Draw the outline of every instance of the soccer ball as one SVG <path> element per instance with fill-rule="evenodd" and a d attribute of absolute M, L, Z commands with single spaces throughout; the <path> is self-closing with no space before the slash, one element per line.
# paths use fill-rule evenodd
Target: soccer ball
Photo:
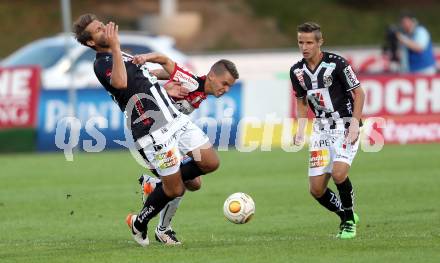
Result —
<path fill-rule="evenodd" d="M 252 198 L 248 195 L 244 193 L 239 192 L 233 194 L 228 197 L 224 203 L 223 210 L 224 214 L 227 219 L 233 223 L 238 224 L 242 224 L 246 223 L 251 219 L 255 212 L 255 204 Z"/>

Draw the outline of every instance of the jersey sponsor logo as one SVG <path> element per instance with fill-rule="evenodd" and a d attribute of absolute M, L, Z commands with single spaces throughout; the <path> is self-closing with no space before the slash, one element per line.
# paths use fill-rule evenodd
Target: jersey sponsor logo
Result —
<path fill-rule="evenodd" d="M 317 168 L 324 167 L 328 165 L 330 160 L 329 151 L 326 149 L 321 149 L 323 150 L 318 150 L 310 151 L 310 168 Z"/>
<path fill-rule="evenodd" d="M 141 223 L 146 219 L 148 215 L 152 213 L 155 209 L 154 207 L 150 205 L 150 206 L 143 208 L 143 209 L 137 219 Z"/>
<path fill-rule="evenodd" d="M 307 90 L 304 79 L 304 74 L 303 70 L 299 69 L 295 69 L 294 72 L 294 73 L 303 89 Z"/>
<path fill-rule="evenodd" d="M 332 85 L 333 79 L 331 75 L 324 75 L 323 77 L 323 81 L 325 88 L 329 88 Z"/>
<path fill-rule="evenodd" d="M 318 149 L 332 146 L 336 140 L 333 136 L 332 138 L 328 138 L 324 139 L 315 140 L 312 145 L 313 145 L 313 148 Z"/>
<path fill-rule="evenodd" d="M 351 88 L 356 86 L 359 85 L 359 82 L 354 72 L 351 67 L 352 66 L 348 66 L 343 69 L 343 72 L 346 78 L 347 82 Z"/>
<path fill-rule="evenodd" d="M 319 92 L 315 92 L 317 93 L 307 95 L 307 98 L 313 106 L 316 111 L 318 111 L 318 113 L 315 112 L 315 115 L 319 115 L 319 111 L 330 113 L 332 112 L 332 110 L 327 108 L 323 94 Z"/>
<path fill-rule="evenodd" d="M 347 111 L 350 113 L 348 114 L 352 114 L 352 105 L 350 101 L 348 101 L 346 105 L 347 109 Z"/>
<path fill-rule="evenodd" d="M 175 74 L 173 80 L 181 82 L 183 85 L 184 86 L 190 90 L 188 91 L 193 91 L 198 89 L 199 85 L 199 84 L 196 79 L 194 79 L 192 75 L 190 75 L 187 73 L 178 69 Z"/>
<path fill-rule="evenodd" d="M 321 62 L 322 67 L 326 68 L 330 68 L 334 69 L 336 68 L 336 64 L 335 63 L 331 63 Z"/>
<path fill-rule="evenodd" d="M 176 154 L 176 149 L 174 148 L 164 153 L 162 153 L 156 154 L 155 159 L 157 162 L 159 168 L 162 169 L 166 169 L 174 166 L 178 164 L 179 163 L 179 159 Z"/>

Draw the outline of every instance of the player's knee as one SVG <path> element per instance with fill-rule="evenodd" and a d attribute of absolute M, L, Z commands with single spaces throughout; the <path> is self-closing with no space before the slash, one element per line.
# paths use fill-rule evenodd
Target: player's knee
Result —
<path fill-rule="evenodd" d="M 183 186 L 179 186 L 179 187 L 174 188 L 173 187 L 172 192 L 170 197 L 174 197 L 172 198 L 178 197 L 183 195 L 185 190 Z"/>
<path fill-rule="evenodd" d="M 314 198 L 318 198 L 322 197 L 325 192 L 325 189 L 323 189 L 319 187 L 310 187 L 310 193 Z"/>
<path fill-rule="evenodd" d="M 220 165 L 219 159 L 217 157 L 216 159 L 211 161 L 209 165 L 209 169 L 211 173 L 212 172 L 218 169 Z"/>
<path fill-rule="evenodd" d="M 170 185 L 164 186 L 164 191 L 167 196 L 171 198 L 173 198 L 181 196 L 184 194 L 185 188 L 183 184 L 173 184 L 175 185 Z"/>
<path fill-rule="evenodd" d="M 347 176 L 347 172 L 345 171 L 333 171 L 332 173 L 332 177 L 335 183 L 338 184 L 343 182 Z"/>
<path fill-rule="evenodd" d="M 192 191 L 196 191 L 201 189 L 201 181 L 199 177 L 195 178 L 195 179 L 185 182 L 185 186 L 187 190 Z"/>
<path fill-rule="evenodd" d="M 201 170 L 205 173 L 209 173 L 213 172 L 219 168 L 220 164 L 219 159 L 217 158 L 213 158 L 208 161 L 204 162 L 200 167 Z"/>

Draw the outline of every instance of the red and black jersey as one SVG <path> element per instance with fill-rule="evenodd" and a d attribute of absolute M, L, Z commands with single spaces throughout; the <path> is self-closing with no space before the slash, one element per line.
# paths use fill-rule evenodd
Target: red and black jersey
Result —
<path fill-rule="evenodd" d="M 335 120 L 344 117 L 352 117 L 353 103 L 353 97 L 350 91 L 361 86 L 351 67 L 344 58 L 335 54 L 323 52 L 323 58 L 314 70 L 309 69 L 304 58 L 291 67 L 290 72 L 291 82 L 297 98 L 306 97 L 312 110 L 317 118 L 331 118 Z"/>
<path fill-rule="evenodd" d="M 188 101 L 194 108 L 198 108 L 202 102 L 204 100 L 208 97 L 204 90 L 204 86 L 206 81 L 206 76 L 200 76 L 202 77 L 197 76 L 189 71 L 182 68 L 176 62 L 174 70 L 170 77 L 170 81 L 181 82 L 182 86 L 189 90 L 189 93 L 184 99 Z"/>
<path fill-rule="evenodd" d="M 94 68 L 95 74 L 100 82 L 109 93 L 122 111 L 126 116 L 131 115 L 130 122 L 130 126 L 134 140 L 136 140 L 163 126 L 178 116 L 179 112 L 173 105 L 165 90 L 158 85 L 156 77 L 150 74 L 150 73 L 145 65 L 136 65 L 132 63 L 132 58 L 130 55 L 123 53 L 123 58 L 127 73 L 127 89 L 117 89 L 112 86 L 111 81 L 112 67 L 113 65 L 111 53 L 104 53 L 98 52 L 95 57 Z"/>

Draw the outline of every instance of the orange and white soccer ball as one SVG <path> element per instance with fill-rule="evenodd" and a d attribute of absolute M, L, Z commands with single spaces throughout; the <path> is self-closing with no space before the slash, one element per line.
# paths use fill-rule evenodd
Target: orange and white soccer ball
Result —
<path fill-rule="evenodd" d="M 224 203 L 223 210 L 226 218 L 233 223 L 238 224 L 243 224 L 248 222 L 253 216 L 255 212 L 255 204 L 252 198 L 248 195 L 244 193 L 239 192 L 233 194 L 228 197 Z"/>

